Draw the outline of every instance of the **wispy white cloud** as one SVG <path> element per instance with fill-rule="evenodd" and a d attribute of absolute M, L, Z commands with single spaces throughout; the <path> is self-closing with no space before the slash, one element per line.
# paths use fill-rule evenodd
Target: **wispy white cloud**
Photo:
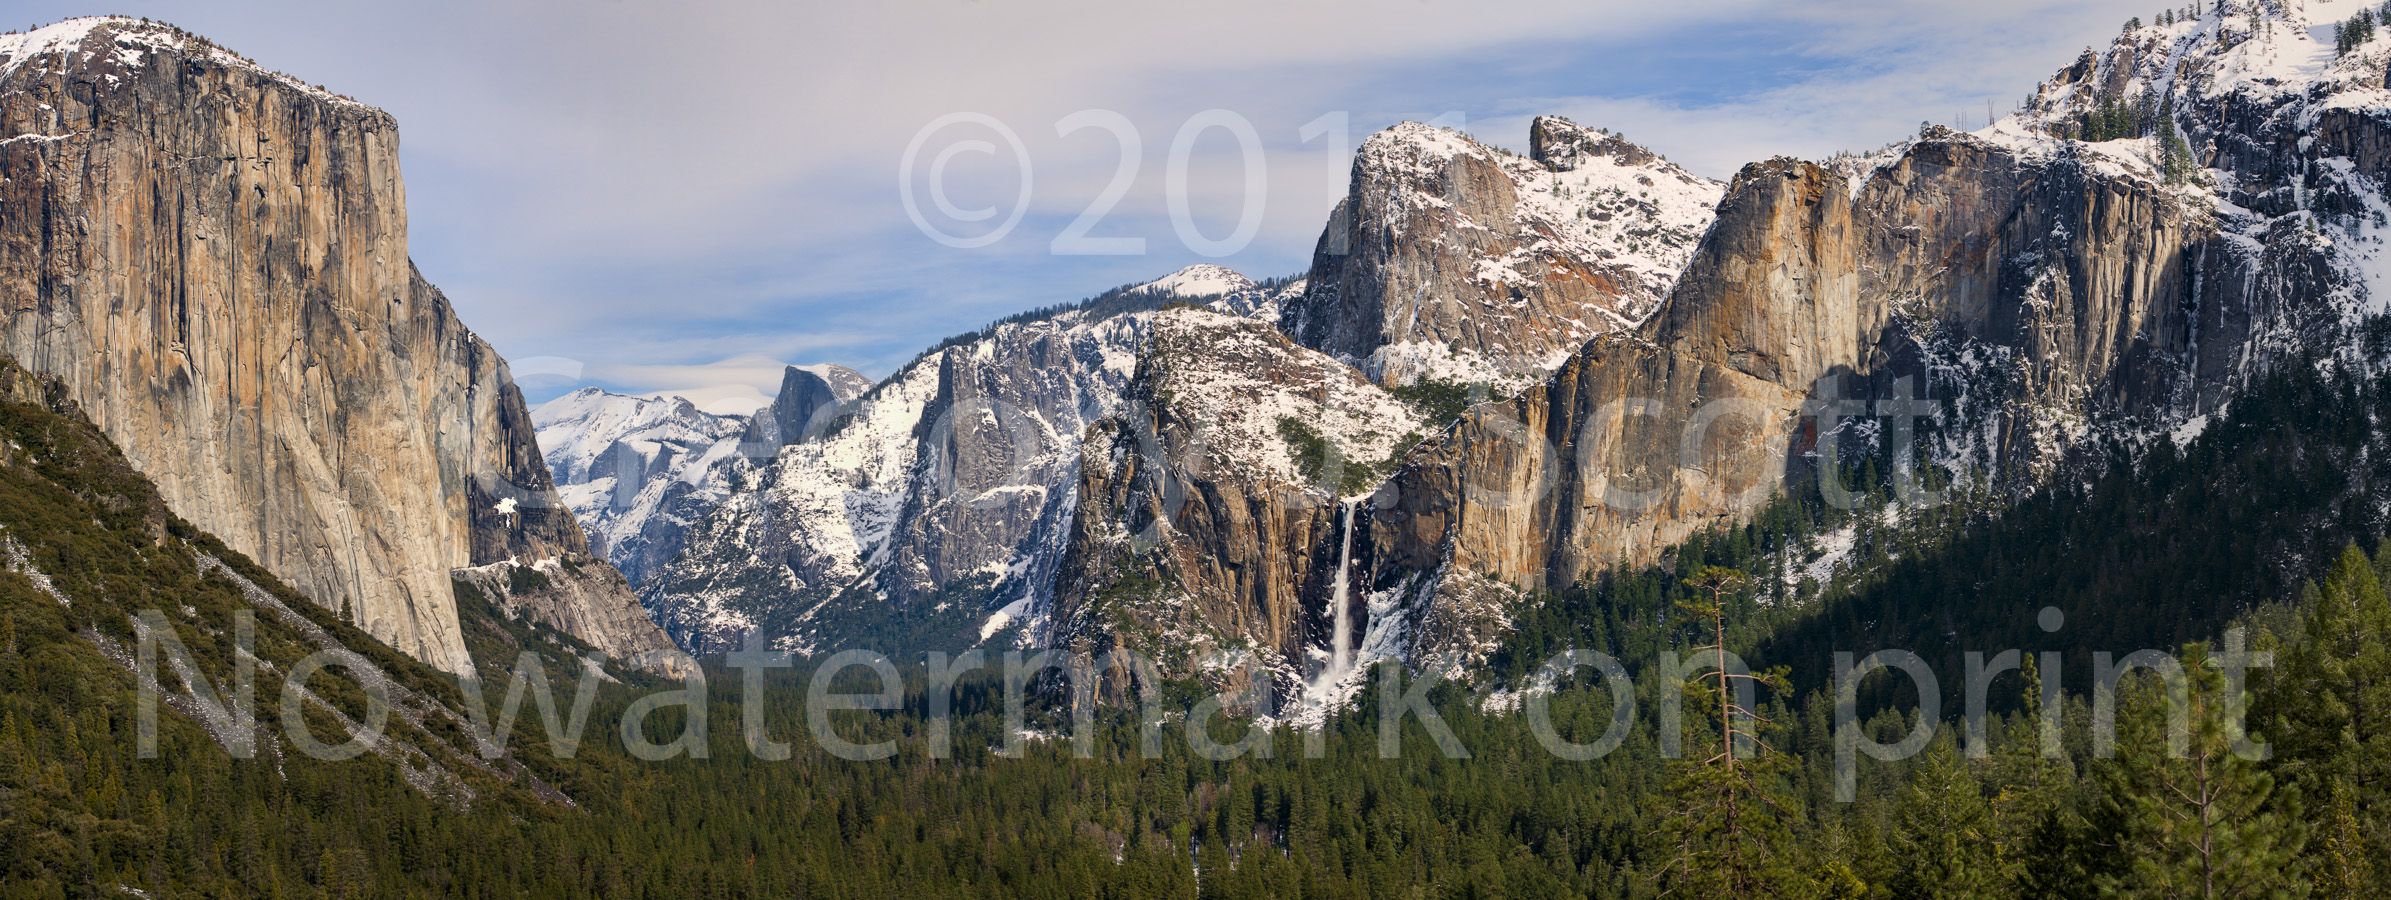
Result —
<path fill-rule="evenodd" d="M 1172 137 L 1198 111 L 1228 108 L 1252 123 L 1264 146 L 1267 214 L 1251 247 L 1219 261 L 1263 276 L 1300 270 L 1337 193 L 1342 155 L 1374 128 L 1459 108 L 1482 137 L 1523 150 L 1528 116 L 1548 111 L 1618 129 L 1714 177 L 1778 152 L 1810 156 L 1877 146 L 1917 127 L 2010 102 L 2149 3 L 1745 0 L 1459 3 L 1446 0 L 1233 0 L 1186 8 L 1089 0 L 838 3 L 442 2 L 356 5 L 297 0 L 124 0 L 129 12 L 181 23 L 266 63 L 390 109 L 404 125 L 414 255 L 471 324 L 511 356 L 581 360 L 587 379 L 638 391 L 770 392 L 783 362 L 839 362 L 884 375 L 930 342 L 1017 309 L 1069 300 L 1204 260 L 1174 234 L 1165 186 Z M 898 158 L 924 123 L 963 110 L 1005 121 L 1029 149 L 1035 182 L 1030 209 L 1011 237 L 984 249 L 950 250 L 917 233 L 897 200 Z M 1092 235 L 1146 237 L 1149 253 L 1134 257 L 1053 257 L 1048 243 L 1105 188 L 1119 155 L 1104 133 L 1056 134 L 1055 121 L 1089 107 L 1116 110 L 1132 121 L 1143 143 L 1135 181 Z M 1225 130 L 1200 139 L 1188 167 L 1188 205 L 1206 235 L 1224 236 L 1239 216 L 1247 174 Z M 958 204 L 1010 203 L 1013 160 L 965 153 L 950 164 Z M 1299 140 L 1302 125 L 1338 109 L 1350 112 L 1346 147 Z M 19 17 L 44 21 L 84 12 L 67 0 L 28 0 Z"/>
<path fill-rule="evenodd" d="M 585 371 L 586 379 L 617 385 L 640 385 L 640 392 L 653 396 L 676 395 L 688 398 L 694 404 L 708 412 L 744 414 L 770 402 L 772 395 L 778 391 L 787 364 L 775 358 L 749 354 L 696 365 L 632 364 L 617 363 L 594 366 Z"/>

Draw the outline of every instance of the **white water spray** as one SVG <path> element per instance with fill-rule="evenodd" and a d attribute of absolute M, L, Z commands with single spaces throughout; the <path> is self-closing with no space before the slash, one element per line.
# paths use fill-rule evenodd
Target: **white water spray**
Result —
<path fill-rule="evenodd" d="M 1296 715 L 1298 721 L 1320 724 L 1334 700 L 1333 691 L 1353 670 L 1357 653 L 1354 622 L 1351 610 L 1350 572 L 1356 507 L 1361 498 L 1341 499 L 1343 532 L 1331 601 L 1333 605 L 1333 631 L 1328 643 L 1330 652 L 1324 664 L 1303 687 L 1301 709 Z"/>
<path fill-rule="evenodd" d="M 1353 538 L 1354 513 L 1357 503 L 1356 499 L 1343 500 L 1343 533 L 1340 557 L 1333 594 L 1334 614 L 1334 626 L 1331 662 L 1324 684 L 1333 684 L 1349 672 L 1352 664 L 1352 645 L 1349 599 L 1349 571 Z"/>

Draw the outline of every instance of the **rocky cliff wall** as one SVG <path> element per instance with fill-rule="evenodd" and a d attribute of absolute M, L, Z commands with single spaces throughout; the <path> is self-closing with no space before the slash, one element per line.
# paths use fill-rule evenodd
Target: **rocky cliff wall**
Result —
<path fill-rule="evenodd" d="M 1554 117 L 1539 117 L 1531 127 L 1531 157 L 1520 157 L 1449 130 L 1408 122 L 1371 136 L 1355 155 L 1350 192 L 1332 217 L 1315 251 L 1304 293 L 1282 311 L 1281 327 L 1301 344 L 1350 361 L 1390 386 L 1425 378 L 1486 384 L 1507 395 L 1546 376 L 1584 341 L 1599 334 L 1633 326 L 1656 310 L 1709 223 L 1723 186 L 1684 171 L 1640 146 Z"/>
<path fill-rule="evenodd" d="M 2026 112 L 1973 135 L 1934 128 L 1885 152 L 1823 166 L 1782 159 L 1747 167 L 1732 183 L 1715 223 L 1662 310 L 1637 331 L 1595 338 L 1550 380 L 1511 402 L 1484 405 L 1409 462 L 1374 499 L 1370 535 L 1380 588 L 1425 585 L 1403 615 L 1425 623 L 1490 581 L 1515 589 L 1555 588 L 1615 562 L 1644 564 L 1695 530 L 1740 519 L 1793 479 L 1815 477 L 1823 449 L 1872 450 L 1915 414 L 1939 419 L 1921 452 L 1947 475 L 2021 488 L 2065 470 L 2069 460 L 2129 453 L 2220 408 L 2241 384 L 2274 364 L 2344 353 L 2383 286 L 2375 282 L 2382 160 L 2370 156 L 2391 103 L 2379 85 L 2326 65 L 2259 80 L 2236 68 L 2274 58 L 2232 54 L 2265 37 L 2233 33 L 2215 18 L 2127 35 L 2053 79 Z M 2121 108 L 2151 111 L 2138 126 L 2101 125 L 2088 111 Z M 1458 648 L 1423 639 L 1410 649 L 1415 659 Z"/>
<path fill-rule="evenodd" d="M 1246 651 L 1277 680 L 1283 697 L 1295 684 L 1350 660 L 1366 641 L 1367 601 L 1345 534 L 1362 520 L 1353 509 L 1427 426 L 1418 413 L 1345 364 L 1292 342 L 1266 323 L 1207 310 L 1177 309 L 1158 314 L 1121 408 L 1089 428 L 1070 545 L 1058 571 L 1050 644 L 1098 653 L 1121 646 L 1156 658 L 1169 673 L 1187 674 L 1221 651 Z"/>

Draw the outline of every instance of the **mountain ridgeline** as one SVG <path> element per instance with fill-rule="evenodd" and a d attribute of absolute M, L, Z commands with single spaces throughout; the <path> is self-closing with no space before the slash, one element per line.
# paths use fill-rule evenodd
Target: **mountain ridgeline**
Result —
<path fill-rule="evenodd" d="M 741 477 L 760 461 L 769 461 L 782 447 L 827 430 L 840 406 L 870 388 L 869 379 L 843 366 L 787 367 L 776 401 L 748 416 L 708 414 L 681 398 L 634 398 L 587 387 L 533 410 L 541 448 L 564 500 L 587 531 L 592 547 L 634 582 L 677 556 L 689 526 L 735 490 Z"/>
<path fill-rule="evenodd" d="M 1548 116 L 1533 121 L 1524 158 L 1448 130 L 1407 123 L 1369 137 L 1303 278 L 1260 284 L 1208 265 L 945 340 L 876 385 L 840 368 L 791 369 L 776 400 L 753 417 L 716 417 L 679 404 L 578 391 L 535 413 L 547 462 L 592 545 L 632 579 L 648 613 L 685 650 L 718 653 L 758 630 L 792 650 L 1061 646 L 1161 651 L 1185 675 L 1198 649 L 1250 648 L 1285 695 L 1350 689 L 1320 677 L 1385 657 L 1418 664 L 1484 661 L 1545 597 L 1615 568 L 1664 564 L 1684 541 L 1748 521 L 1776 497 L 1879 478 L 1841 464 L 1878 459 L 1905 496 L 2021 495 L 2192 436 L 2268 370 L 2304 355 L 2371 366 L 2361 323 L 2380 303 L 2382 183 L 2391 174 L 2381 73 L 2309 39 L 2290 15 L 2215 14 L 2135 27 L 2057 72 L 2016 113 L 1972 134 L 1934 127 L 1869 155 L 1753 163 L 1724 184 L 1695 176 L 1618 136 Z M 1835 559 L 1785 562 L 1828 579 Z"/>
<path fill-rule="evenodd" d="M 1301 694 L 1328 660 L 1483 660 L 1536 599 L 1618 565 L 1652 565 L 1689 537 L 1749 520 L 1764 504 L 1846 461 L 1877 459 L 1918 498 L 1979 489 L 2011 497 L 2195 433 L 2262 374 L 2303 354 L 2370 366 L 2360 326 L 2379 305 L 2386 117 L 2381 73 L 2315 44 L 2292 20 L 2219 13 L 2135 27 L 2055 74 L 2016 113 L 1972 134 L 1934 126 L 1878 152 L 1815 163 L 1783 158 L 1751 164 L 1724 185 L 1691 175 L 1619 137 L 1546 116 L 1531 125 L 1530 156 L 1517 157 L 1449 131 L 1406 123 L 1367 139 L 1305 279 L 1211 312 L 1272 321 L 1288 338 L 1268 364 L 1164 341 L 1146 310 L 1075 311 L 953 340 L 867 393 L 841 433 L 795 445 L 699 524 L 670 581 L 643 582 L 648 606 L 692 648 L 769 620 L 797 625 L 791 645 L 822 649 L 887 617 L 928 621 L 918 599 L 936 596 L 941 641 L 1181 650 L 1214 644 L 1266 648 L 1279 688 Z M 1379 423 L 1264 430 L 1224 458 L 1205 399 L 1166 385 L 1275 372 L 1236 390 L 1258 408 L 1283 391 L 1322 400 L 1338 390 L 1305 353 L 1346 363 L 1406 410 Z M 1036 414 L 973 431 L 940 426 L 975 396 Z M 1068 387 L 990 374 L 987 360 L 1067 360 Z M 1221 480 L 1248 459 L 1297 459 L 1316 462 L 1286 478 Z"/>
<path fill-rule="evenodd" d="M 1255 283 L 1219 267 L 1198 267 L 1159 282 L 1122 287 L 1087 301 L 1011 318 L 928 350 L 883 382 L 834 406 L 811 406 L 804 429 L 781 428 L 783 441 L 683 535 L 683 552 L 647 575 L 640 588 L 651 612 L 683 645 L 701 653 L 731 647 L 750 629 L 761 630 L 797 650 L 886 645 L 903 631 L 901 646 L 971 646 L 1002 631 L 1013 637 L 1041 634 L 1076 508 L 1083 431 L 1118 406 L 1137 367 L 1154 315 L 1167 304 L 1203 302 L 1222 316 L 1272 317 L 1288 285 Z M 771 408 L 806 405 L 796 394 L 813 388 L 793 377 Z"/>

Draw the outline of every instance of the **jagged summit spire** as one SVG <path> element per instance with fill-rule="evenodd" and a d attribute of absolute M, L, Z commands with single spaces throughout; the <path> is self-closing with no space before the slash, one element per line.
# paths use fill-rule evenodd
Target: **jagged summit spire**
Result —
<path fill-rule="evenodd" d="M 1712 218 L 1725 185 L 1692 174 L 1615 135 L 1584 128 L 1559 117 L 1541 117 L 1531 127 L 1531 156 L 1517 156 L 1450 129 L 1406 121 L 1368 137 L 1356 155 L 1350 192 L 1321 239 L 1303 297 L 1285 306 L 1280 325 L 1300 343 L 1352 362 L 1384 384 L 1408 384 L 1420 378 L 1493 385 L 1507 393 L 1538 379 L 1596 335 L 1635 327 L 1659 307 Z"/>

